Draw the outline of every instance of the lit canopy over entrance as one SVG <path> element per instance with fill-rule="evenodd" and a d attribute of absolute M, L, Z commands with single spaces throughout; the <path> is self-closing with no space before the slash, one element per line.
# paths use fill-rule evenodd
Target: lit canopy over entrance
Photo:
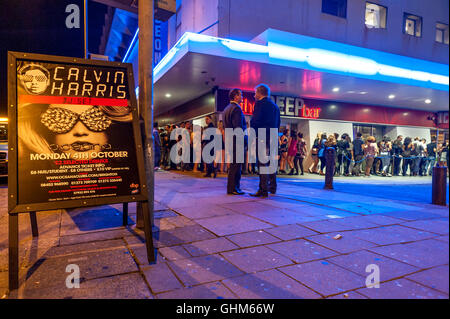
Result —
<path fill-rule="evenodd" d="M 155 91 L 154 95 L 155 115 L 165 112 L 204 94 L 214 87 L 229 88 L 237 87 L 246 90 L 252 90 L 258 83 L 267 83 L 275 93 L 311 98 L 372 105 L 377 105 L 431 111 L 448 111 L 449 70 L 447 65 L 334 42 L 270 29 L 248 43 L 186 32 L 154 70 Z"/>

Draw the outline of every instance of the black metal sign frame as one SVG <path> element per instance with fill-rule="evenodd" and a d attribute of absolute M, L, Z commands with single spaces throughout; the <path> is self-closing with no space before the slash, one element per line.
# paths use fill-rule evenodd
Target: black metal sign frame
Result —
<path fill-rule="evenodd" d="M 18 231 L 18 213 L 30 213 L 33 235 L 37 237 L 37 228 L 35 212 L 38 211 L 97 206 L 111 204 L 134 202 L 141 202 L 148 257 L 149 262 L 155 261 L 152 234 L 152 228 L 148 205 L 153 203 L 148 203 L 148 193 L 146 180 L 143 148 L 137 106 L 133 76 L 132 65 L 128 63 L 110 62 L 58 56 L 13 52 L 8 52 L 8 116 L 9 120 L 8 143 L 9 158 L 8 165 L 8 202 L 9 224 L 9 290 L 18 289 L 19 284 L 18 275 L 18 248 L 19 244 Z M 127 74 L 129 98 L 131 103 L 133 136 L 139 180 L 139 194 L 133 195 L 81 199 L 25 204 L 19 204 L 18 193 L 18 161 L 19 157 L 18 150 L 18 104 L 17 87 L 18 83 L 17 76 L 17 60 L 27 60 L 45 63 L 63 63 L 78 66 L 114 67 L 122 69 Z"/>

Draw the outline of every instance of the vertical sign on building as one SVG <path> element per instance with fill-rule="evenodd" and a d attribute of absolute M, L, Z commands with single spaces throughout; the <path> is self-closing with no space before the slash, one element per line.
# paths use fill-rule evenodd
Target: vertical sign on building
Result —
<path fill-rule="evenodd" d="M 155 67 L 168 52 L 168 23 L 159 20 L 155 20 L 154 25 L 154 42 L 153 67 Z"/>

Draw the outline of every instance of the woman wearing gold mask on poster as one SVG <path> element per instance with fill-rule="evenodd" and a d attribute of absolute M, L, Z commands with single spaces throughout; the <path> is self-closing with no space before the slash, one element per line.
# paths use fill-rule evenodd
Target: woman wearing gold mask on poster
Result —
<path fill-rule="evenodd" d="M 28 104 L 19 107 L 18 124 L 19 147 L 19 151 L 26 149 L 31 153 L 39 154 L 60 153 L 70 154 L 69 159 L 89 159 L 92 152 L 99 152 L 117 150 L 130 144 L 129 140 L 121 143 L 125 137 L 123 133 L 123 128 L 116 130 L 119 123 L 128 123 L 131 130 L 132 113 L 129 107 L 100 106 L 86 105 L 72 105 L 62 104 L 58 105 Z M 86 155 L 75 155 L 78 153 L 85 153 Z M 23 158 L 23 154 L 19 154 L 19 158 Z"/>
<path fill-rule="evenodd" d="M 119 183 L 106 183 L 95 177 L 91 180 L 96 184 L 91 187 L 96 189 L 91 196 L 99 196 L 103 194 L 124 195 L 132 194 L 137 191 L 132 185 L 139 185 L 139 180 L 136 169 L 137 161 L 134 149 L 134 143 L 131 108 L 125 107 L 82 105 L 72 105 L 25 104 L 19 105 L 18 114 L 18 140 L 19 146 L 18 171 L 19 185 L 28 185 L 19 190 L 19 200 L 23 203 L 33 203 L 51 200 L 60 200 L 68 197 L 85 196 L 77 192 L 66 192 L 66 190 L 75 190 L 73 185 L 80 185 L 80 188 L 87 188 L 90 182 L 76 182 L 88 176 L 81 173 L 85 172 L 95 174 L 105 172 L 91 166 L 97 162 L 82 162 L 95 158 L 91 154 L 119 153 L 128 155 L 121 157 L 106 158 L 96 157 L 107 162 L 102 162 L 111 173 L 116 172 L 112 178 L 116 178 Z M 69 181 L 68 185 L 57 184 Z M 107 186 L 111 189 L 99 189 Z"/>

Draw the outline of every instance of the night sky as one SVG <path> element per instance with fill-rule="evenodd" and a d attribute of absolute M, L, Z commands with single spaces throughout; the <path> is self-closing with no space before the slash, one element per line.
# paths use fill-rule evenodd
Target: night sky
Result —
<path fill-rule="evenodd" d="M 2 2 L 2 10 L 0 10 L 0 117 L 7 116 L 7 51 L 14 51 L 77 57 L 83 57 L 83 29 L 65 29 L 65 20 L 68 14 L 64 12 L 67 5 L 73 3 L 83 8 L 83 0 L 16 0 Z M 107 6 L 88 0 L 88 52 L 99 54 L 99 46 L 105 20 L 105 14 L 107 10 Z"/>
<path fill-rule="evenodd" d="M 102 35 L 104 23 L 105 23 L 105 14 L 107 10 L 107 6 L 93 1 L 89 1 L 88 4 L 88 49 L 90 53 L 100 54 L 99 49 L 100 40 Z"/>

